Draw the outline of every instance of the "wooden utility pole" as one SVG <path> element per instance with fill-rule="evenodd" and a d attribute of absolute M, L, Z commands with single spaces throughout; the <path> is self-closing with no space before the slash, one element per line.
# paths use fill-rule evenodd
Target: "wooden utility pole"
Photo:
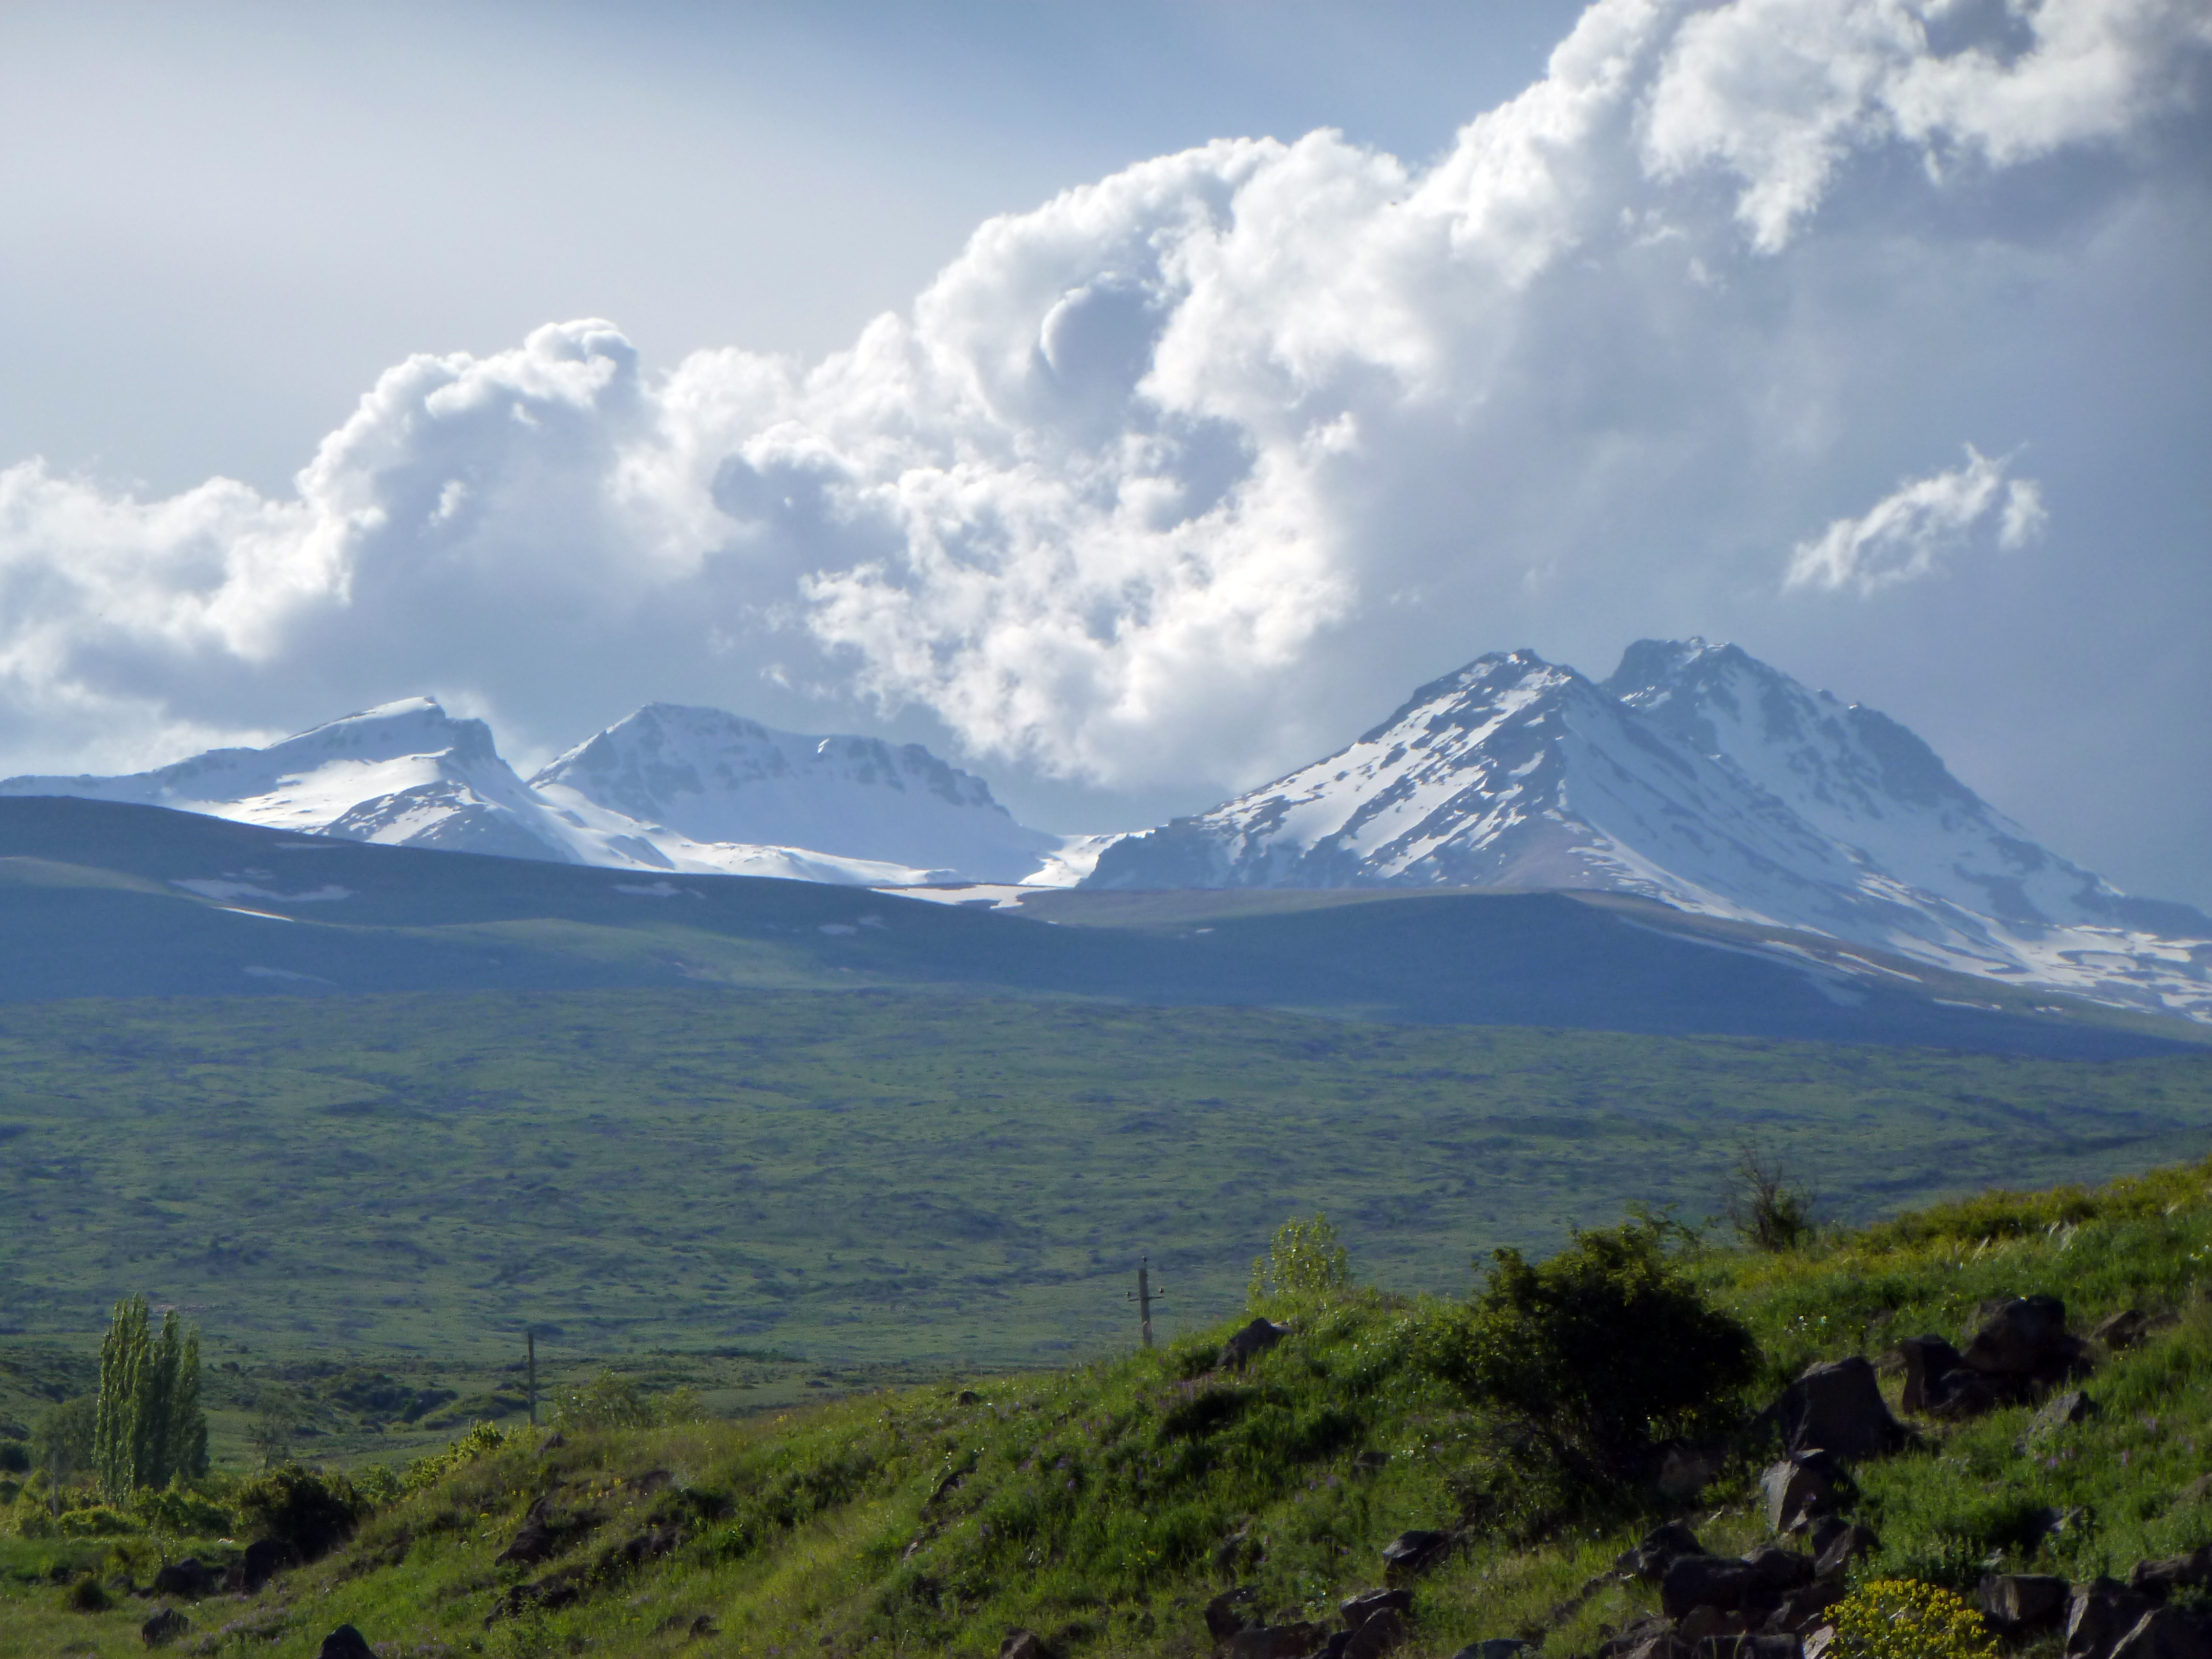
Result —
<path fill-rule="evenodd" d="M 1138 1277 L 1138 1291 L 1125 1297 L 1125 1300 L 1137 1302 L 1140 1316 L 1140 1336 L 1142 1346 L 1148 1351 L 1153 1346 L 1152 1304 L 1154 1299 L 1164 1299 L 1165 1291 L 1155 1289 L 1149 1284 L 1148 1257 L 1141 1257 Z"/>
<path fill-rule="evenodd" d="M 537 1370 L 535 1358 L 534 1329 L 528 1329 L 526 1334 L 526 1389 L 530 1425 L 533 1427 L 538 1426 L 538 1403 Z"/>

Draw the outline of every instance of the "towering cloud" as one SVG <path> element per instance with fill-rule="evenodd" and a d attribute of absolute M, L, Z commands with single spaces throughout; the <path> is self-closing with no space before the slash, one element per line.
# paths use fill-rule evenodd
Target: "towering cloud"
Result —
<path fill-rule="evenodd" d="M 1525 94 L 1475 119 L 1423 167 L 1318 131 L 1292 143 L 1238 139 L 1158 159 L 984 227 L 914 305 L 817 365 L 720 349 L 650 373 L 612 324 L 568 322 L 489 356 L 418 356 L 387 372 L 278 501 L 223 480 L 152 501 L 26 462 L 0 474 L 0 722 L 20 734 L 0 769 L 53 766 L 96 733 L 104 763 L 433 689 L 542 738 L 659 696 L 749 708 L 763 675 L 779 685 L 933 710 L 971 753 L 1111 784 L 1244 783 L 1326 746 L 1420 668 L 1546 633 L 1571 650 L 1673 625 L 1743 629 L 1747 606 L 1787 606 L 1782 583 L 1872 592 L 1932 572 L 1961 538 L 2024 543 L 2044 517 L 2035 486 L 1984 458 L 1929 475 L 1965 440 L 2007 447 L 2032 434 L 1985 427 L 2017 401 L 1915 395 L 1935 375 L 1972 376 L 2144 202 L 2198 190 L 2212 16 L 2197 0 L 1732 0 L 1718 4 L 1599 0 Z M 1856 519 L 1836 512 L 1904 475 L 1919 479 Z"/>

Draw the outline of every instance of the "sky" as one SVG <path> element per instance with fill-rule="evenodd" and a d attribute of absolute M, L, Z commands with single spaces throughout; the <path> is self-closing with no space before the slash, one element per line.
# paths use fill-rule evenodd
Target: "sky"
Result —
<path fill-rule="evenodd" d="M 0 772 L 131 770 L 422 692 L 485 719 L 526 769 L 651 700 L 712 704 L 798 731 L 866 731 L 922 741 L 981 772 L 1024 819 L 1054 830 L 1135 828 L 1286 772 L 1382 720 L 1416 685 L 1486 652 L 1527 647 L 1601 678 L 1639 636 L 1729 638 L 1803 681 L 1900 718 L 2036 837 L 2136 892 L 2212 902 L 2212 10 L 2208 0 L 1546 0 L 677 4 L 111 4 L 0 9 Z"/>

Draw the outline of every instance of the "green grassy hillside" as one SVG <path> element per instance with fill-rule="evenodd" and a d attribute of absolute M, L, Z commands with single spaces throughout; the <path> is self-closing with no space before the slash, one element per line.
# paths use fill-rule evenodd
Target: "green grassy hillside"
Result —
<path fill-rule="evenodd" d="M 554 1355 L 781 1349 L 817 1361 L 1001 1364 L 1060 1361 L 1127 1335 L 1123 1292 L 1142 1254 L 1170 1285 L 1169 1322 L 1210 1325 L 1239 1293 L 1255 1240 L 1287 1212 L 1327 1209 L 1376 1277 L 1412 1291 L 1450 1287 L 1471 1254 L 1504 1243 L 1542 1247 L 1637 1199 L 1708 1212 L 1741 1141 L 1759 1139 L 1806 1172 L 1845 1220 L 2002 1181 L 2090 1179 L 2201 1150 L 2212 1129 L 2212 1054 L 2090 1063 L 1763 1041 L 1358 1024 L 1253 1010 L 1152 1008 L 943 995 L 697 990 L 41 1003 L 0 1006 L 0 1343 L 92 1338 L 117 1297 L 138 1291 L 194 1310 L 226 1361 L 376 1353 L 504 1363 L 533 1323 Z"/>
<path fill-rule="evenodd" d="M 1332 1622 L 1338 1598 L 1382 1582 L 1384 1542 L 1410 1527 L 1452 1534 L 1441 1562 L 1411 1581 L 1409 1659 L 1510 1635 L 1567 1659 L 1654 1610 L 1653 1584 L 1614 1570 L 1615 1559 L 1650 1528 L 1679 1516 L 1714 1551 L 1739 1552 L 1768 1538 L 1754 1479 L 1772 1440 L 1741 1416 L 1726 1460 L 1702 1491 L 1670 1499 L 1638 1478 L 1581 1488 L 1548 1484 L 1513 1419 L 1455 1386 L 1448 1360 L 1465 1316 L 1457 1301 L 1362 1289 L 1317 1293 L 1290 1305 L 1291 1334 L 1243 1372 L 1214 1368 L 1227 1322 L 1142 1352 L 1068 1368 L 859 1395 L 825 1406 L 650 1428 L 478 1434 L 451 1459 L 385 1484 L 349 1543 L 246 1598 L 173 1599 L 191 1622 L 183 1651 L 305 1656 L 343 1622 L 393 1655 L 992 1655 L 1010 1629 L 1030 1629 L 1066 1656 L 1206 1652 L 1205 1603 L 1232 1583 L 1269 1622 Z M 1686 1244 L 1675 1267 L 1750 1329 L 1761 1355 L 1737 1409 L 1759 1405 L 1806 1360 L 1885 1353 L 1899 1337 L 1929 1330 L 1962 1340 L 1984 1297 L 2057 1295 L 2077 1333 L 2129 1308 L 2149 1316 L 2149 1335 L 2131 1348 L 2094 1347 L 2094 1415 L 2075 1425 L 2037 1431 L 2031 1401 L 1961 1423 L 1917 1419 L 1908 1449 L 1856 1462 L 1846 1512 L 1879 1535 L 1851 1580 L 1904 1577 L 1965 1590 L 1994 1568 L 2088 1578 L 2212 1544 L 2212 1163 L 2087 1190 L 1985 1195 L 1771 1255 Z M 235 1554 L 211 1540 L 139 1534 L 112 1541 L 28 1535 L 0 1541 L 0 1652 L 125 1655 L 152 1603 L 126 1597 L 164 1553 Z M 535 1510 L 543 1548 L 530 1563 L 499 1559 Z M 217 1482 L 211 1521 L 246 1496 Z M 9 1515 L 17 1533 L 44 1530 L 21 1501 Z"/>

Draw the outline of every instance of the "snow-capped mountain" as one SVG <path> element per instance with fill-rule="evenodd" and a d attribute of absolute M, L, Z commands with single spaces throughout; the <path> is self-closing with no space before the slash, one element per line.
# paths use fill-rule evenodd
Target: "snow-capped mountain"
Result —
<path fill-rule="evenodd" d="M 1595 889 L 1638 894 L 1696 912 L 1826 933 L 1945 967 L 2212 1019 L 2212 921 L 2185 907 L 2136 900 L 2045 849 L 1954 778 L 1924 743 L 1887 716 L 1808 690 L 1735 647 L 1693 641 L 1639 641 L 1602 686 L 1526 652 L 1486 656 L 1419 690 L 1396 714 L 1342 751 L 1221 805 L 1107 848 L 1085 884 L 1106 887 L 1431 885 Z"/>
<path fill-rule="evenodd" d="M 845 859 L 951 872 L 973 881 L 1018 884 L 1060 860 L 1065 837 L 1025 828 L 997 803 L 984 781 L 944 762 L 924 747 L 852 736 L 818 738 L 776 731 L 717 709 L 653 703 L 567 752 L 531 780 L 532 790 L 554 806 L 581 814 L 610 813 L 697 844 L 759 844 L 799 848 Z"/>
<path fill-rule="evenodd" d="M 873 886 L 966 880 L 1069 884 L 1088 870 L 1090 841 L 1024 830 L 991 799 L 987 785 L 914 745 L 895 748 L 866 738 L 780 733 L 713 710 L 654 705 L 577 747 L 526 784 L 499 755 L 483 722 L 454 718 L 430 698 L 412 698 L 334 720 L 265 748 L 217 750 L 146 773 L 113 777 L 21 776 L 0 781 L 0 794 L 71 796 L 158 805 L 285 830 L 365 841 L 632 869 L 753 875 Z"/>

